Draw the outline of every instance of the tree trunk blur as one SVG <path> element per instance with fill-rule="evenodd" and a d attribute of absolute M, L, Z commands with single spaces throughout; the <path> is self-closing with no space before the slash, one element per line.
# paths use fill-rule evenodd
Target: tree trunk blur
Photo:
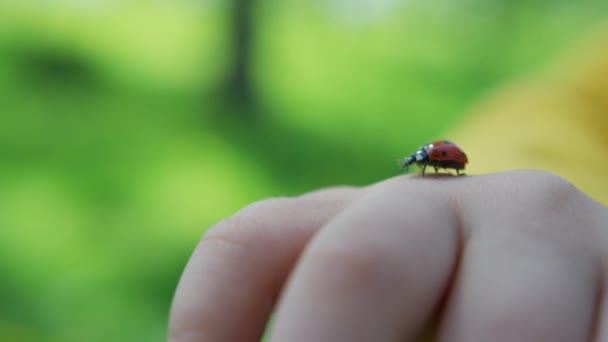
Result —
<path fill-rule="evenodd" d="M 229 105 L 238 108 L 237 113 L 245 119 L 252 119 L 254 114 L 255 100 L 255 91 L 253 82 L 252 67 L 252 50 L 254 35 L 254 8 L 255 0 L 232 0 L 231 28 L 230 43 L 230 49 L 231 64 L 228 70 L 227 80 L 227 84 L 225 85 L 226 99 Z"/>

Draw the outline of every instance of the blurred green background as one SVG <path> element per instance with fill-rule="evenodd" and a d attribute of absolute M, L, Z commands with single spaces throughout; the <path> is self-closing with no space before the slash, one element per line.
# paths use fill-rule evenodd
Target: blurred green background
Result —
<path fill-rule="evenodd" d="M 206 227 L 252 201 L 271 196 L 295 194 L 323 186 L 342 184 L 367 184 L 399 173 L 396 160 L 428 140 L 441 137 L 486 93 L 509 80 L 542 68 L 608 15 L 606 1 L 409 0 L 323 1 L 286 0 L 114 1 L 29 1 L 0 2 L 0 341 L 163 341 L 171 297 L 185 262 Z"/>

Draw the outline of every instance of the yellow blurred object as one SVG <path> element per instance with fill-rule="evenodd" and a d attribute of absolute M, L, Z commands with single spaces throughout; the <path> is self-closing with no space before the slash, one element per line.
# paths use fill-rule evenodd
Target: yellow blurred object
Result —
<path fill-rule="evenodd" d="M 608 27 L 603 27 L 588 40 L 575 48 L 573 54 L 555 64 L 546 72 L 526 80 L 519 81 L 497 91 L 475 109 L 473 114 L 449 138 L 458 143 L 468 154 L 470 163 L 467 167 L 467 174 L 491 173 L 513 169 L 539 169 L 558 174 L 601 203 L 608 206 Z"/>

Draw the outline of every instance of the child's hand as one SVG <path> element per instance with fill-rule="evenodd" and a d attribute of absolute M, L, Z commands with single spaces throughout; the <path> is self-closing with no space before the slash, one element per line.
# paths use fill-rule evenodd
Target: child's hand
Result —
<path fill-rule="evenodd" d="M 270 199 L 253 204 L 211 228 L 204 236 L 185 269 L 172 306 L 169 328 L 169 341 L 258 341 L 280 294 L 281 298 L 271 334 L 271 341 L 303 342 L 342 341 L 406 341 L 418 336 L 431 319 L 439 322 L 436 333 L 441 341 L 608 341 L 608 314 L 603 288 L 608 268 L 608 209 L 590 199 L 562 179 L 546 173 L 533 171 L 514 171 L 493 175 L 462 177 L 398 177 L 364 188 L 336 188 L 323 190 L 293 198 Z"/>

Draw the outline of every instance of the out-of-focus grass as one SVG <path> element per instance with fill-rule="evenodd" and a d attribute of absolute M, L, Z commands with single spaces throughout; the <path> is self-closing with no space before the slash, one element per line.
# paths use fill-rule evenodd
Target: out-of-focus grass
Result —
<path fill-rule="evenodd" d="M 0 6 L 0 263 L 0 337 L 5 340 L 34 341 L 147 341 L 163 339 L 170 298 L 185 261 L 205 228 L 250 202 L 266 196 L 289 195 L 331 184 L 366 184 L 398 173 L 395 160 L 427 140 L 441 136 L 476 99 L 505 80 L 540 67 L 568 45 L 603 14 L 595 7 L 575 7 L 565 4 L 549 8 L 526 7 L 505 20 L 486 9 L 409 6 L 375 22 L 360 24 L 341 21 L 318 8 L 281 6 L 267 2 L 259 13 L 255 61 L 257 91 L 262 98 L 258 122 L 240 122 L 233 108 L 224 107 L 214 95 L 226 71 L 226 8 L 221 6 L 183 7 L 176 5 L 120 5 L 78 8 L 53 4 L 30 6 Z"/>

